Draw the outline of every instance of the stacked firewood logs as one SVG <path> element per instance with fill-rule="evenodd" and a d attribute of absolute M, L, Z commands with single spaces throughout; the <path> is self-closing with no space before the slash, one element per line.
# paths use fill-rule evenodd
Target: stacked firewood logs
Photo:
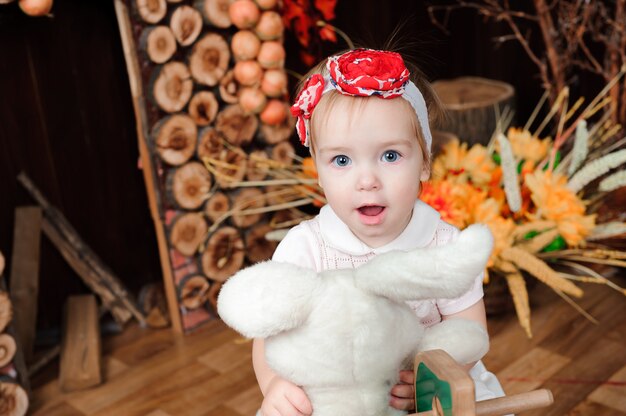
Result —
<path fill-rule="evenodd" d="M 293 197 L 293 189 L 284 188 L 297 177 L 291 167 L 295 151 L 289 141 L 295 123 L 289 112 L 283 40 L 283 24 L 276 0 L 209 0 L 199 1 L 131 0 L 131 18 L 144 90 L 150 151 L 156 174 L 161 216 L 165 220 L 170 260 L 184 330 L 189 329 L 210 318 L 210 305 L 214 307 L 219 288 L 223 282 L 246 264 L 268 259 L 274 251 L 276 243 L 267 239 L 266 234 L 302 215 L 295 207 L 306 202 L 288 203 Z"/>
<path fill-rule="evenodd" d="M 19 384 L 18 377 L 14 360 L 17 350 L 16 342 L 14 337 L 8 330 L 9 325 L 13 317 L 12 303 L 2 281 L 0 289 L 0 415 L 19 416 L 25 415 L 29 405 L 28 396 L 23 387 Z M 5 263 L 4 256 L 0 252 L 0 279 L 3 274 Z"/>

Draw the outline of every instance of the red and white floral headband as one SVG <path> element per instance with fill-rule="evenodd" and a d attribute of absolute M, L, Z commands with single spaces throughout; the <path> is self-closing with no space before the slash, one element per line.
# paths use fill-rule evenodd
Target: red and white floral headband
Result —
<path fill-rule="evenodd" d="M 328 58 L 324 74 L 315 74 L 308 78 L 291 109 L 291 113 L 297 118 L 296 129 L 301 142 L 304 146 L 308 147 L 310 143 L 310 128 L 309 123 L 313 111 L 324 93 L 335 90 L 344 95 L 365 97 L 370 96 L 376 96 L 385 99 L 401 97 L 408 101 L 414 109 L 418 118 L 428 150 L 430 152 L 432 141 L 432 135 L 429 128 L 427 108 L 423 96 L 413 82 L 409 80 L 409 72 L 402 58 L 398 53 L 368 49 L 356 49 L 346 53 Z"/>

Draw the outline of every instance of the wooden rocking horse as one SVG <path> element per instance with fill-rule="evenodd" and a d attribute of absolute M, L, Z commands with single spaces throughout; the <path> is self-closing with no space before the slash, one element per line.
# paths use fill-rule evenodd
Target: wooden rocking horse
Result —
<path fill-rule="evenodd" d="M 445 352 L 441 350 L 433 350 L 419 353 L 416 355 L 414 368 L 415 374 L 416 413 L 408 416 L 492 416 L 516 413 L 547 406 L 553 403 L 552 393 L 546 389 L 541 389 L 515 395 L 475 402 L 474 383 L 468 374 Z"/>

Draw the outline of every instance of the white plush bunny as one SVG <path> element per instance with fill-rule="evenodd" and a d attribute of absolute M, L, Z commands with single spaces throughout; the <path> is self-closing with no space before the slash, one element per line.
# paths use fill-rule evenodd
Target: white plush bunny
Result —
<path fill-rule="evenodd" d="M 486 331 L 476 322 L 458 319 L 447 320 L 426 330 L 405 302 L 411 300 L 458 297 L 469 290 L 477 275 L 484 269 L 493 245 L 492 237 L 486 226 L 474 225 L 464 230 L 455 242 L 443 246 L 382 254 L 357 269 L 332 270 L 319 273 L 287 263 L 264 262 L 240 271 L 225 283 L 218 298 L 218 311 L 222 319 L 235 330 L 249 338 L 265 338 L 266 361 L 277 374 L 303 387 L 313 406 L 315 416 L 366 416 L 401 415 L 406 413 L 388 406 L 390 390 L 397 380 L 399 369 L 419 351 L 439 348 L 445 350 L 460 363 L 474 362 L 488 351 L 488 337 Z"/>

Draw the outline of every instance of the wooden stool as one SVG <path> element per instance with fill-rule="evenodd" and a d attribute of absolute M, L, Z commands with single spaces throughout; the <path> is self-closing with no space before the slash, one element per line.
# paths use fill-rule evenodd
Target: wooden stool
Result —
<path fill-rule="evenodd" d="M 434 81 L 433 88 L 440 99 L 447 115 L 441 129 L 455 134 L 463 140 L 471 145 L 478 143 L 486 145 L 489 141 L 498 123 L 498 116 L 502 116 L 506 112 L 515 111 L 515 91 L 512 85 L 501 81 L 478 77 L 461 77 L 453 79 Z"/>
<path fill-rule="evenodd" d="M 416 354 L 414 369 L 415 373 L 416 413 L 408 416 L 493 416 L 519 412 L 547 406 L 553 403 L 552 393 L 546 389 L 535 390 L 525 393 L 482 401 L 475 403 L 474 383 L 470 376 L 443 350 L 433 350 Z"/>

